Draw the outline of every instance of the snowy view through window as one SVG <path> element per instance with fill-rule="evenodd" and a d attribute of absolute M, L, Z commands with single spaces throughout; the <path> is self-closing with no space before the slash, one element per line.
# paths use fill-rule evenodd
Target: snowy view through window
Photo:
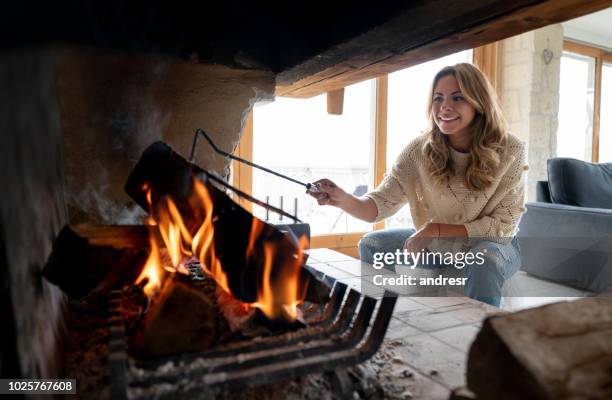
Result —
<path fill-rule="evenodd" d="M 593 122 L 595 58 L 567 52 L 563 52 L 561 59 L 560 94 L 559 107 L 559 122 L 557 134 L 557 157 L 569 157 L 588 161 L 592 161 L 592 142 Z"/>

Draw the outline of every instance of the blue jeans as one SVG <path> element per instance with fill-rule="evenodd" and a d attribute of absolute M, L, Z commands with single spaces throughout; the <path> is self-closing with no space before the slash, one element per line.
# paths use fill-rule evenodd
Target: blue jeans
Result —
<path fill-rule="evenodd" d="M 466 265 L 463 269 L 464 278 L 467 278 L 464 290 L 465 295 L 474 299 L 499 307 L 501 300 L 501 292 L 504 282 L 512 276 L 519 268 L 521 264 L 518 240 L 514 237 L 509 244 L 503 244 L 486 240 L 480 240 L 472 244 L 468 251 L 476 253 L 481 251 L 484 256 L 484 265 Z M 361 261 L 373 264 L 374 253 L 383 252 L 394 252 L 398 249 L 403 249 L 404 242 L 415 233 L 415 229 L 389 229 L 368 233 L 359 241 L 359 253 Z"/>

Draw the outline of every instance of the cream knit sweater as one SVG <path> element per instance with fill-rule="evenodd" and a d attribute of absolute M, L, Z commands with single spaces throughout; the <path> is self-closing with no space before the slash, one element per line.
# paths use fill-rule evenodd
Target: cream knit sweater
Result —
<path fill-rule="evenodd" d="M 469 238 L 483 237 L 493 239 L 509 238 L 515 235 L 520 217 L 524 211 L 524 185 L 523 172 L 527 170 L 524 144 L 513 135 L 508 135 L 507 146 L 501 157 L 501 162 L 495 174 L 495 179 L 492 185 L 483 190 L 471 191 L 464 184 L 465 170 L 470 160 L 470 153 L 461 153 L 451 148 L 451 157 L 455 165 L 456 174 L 447 184 L 441 185 L 437 184 L 430 178 L 422 148 L 425 141 L 425 135 L 421 135 L 407 145 L 381 183 L 374 191 L 364 195 L 374 201 L 378 210 L 376 221 L 382 220 L 396 213 L 405 203 L 409 204 L 412 217 L 415 226 L 418 230 L 428 222 L 465 225 Z"/>

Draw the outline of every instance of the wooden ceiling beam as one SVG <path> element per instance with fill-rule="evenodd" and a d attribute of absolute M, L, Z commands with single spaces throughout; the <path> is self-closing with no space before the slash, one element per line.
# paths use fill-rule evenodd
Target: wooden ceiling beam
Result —
<path fill-rule="evenodd" d="M 350 41 L 335 47 L 311 59 L 277 75 L 276 95 L 298 98 L 309 98 L 326 92 L 333 91 L 364 80 L 370 79 L 459 51 L 480 46 L 552 24 L 562 22 L 612 6 L 612 0 L 593 0 L 586 2 L 582 0 L 520 0 L 509 2 L 502 0 L 465 0 L 460 2 L 449 0 L 426 1 L 406 10 L 402 15 Z"/>

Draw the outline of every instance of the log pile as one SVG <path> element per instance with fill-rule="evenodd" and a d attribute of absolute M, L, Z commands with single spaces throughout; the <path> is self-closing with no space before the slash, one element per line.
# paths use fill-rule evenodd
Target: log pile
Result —
<path fill-rule="evenodd" d="M 219 329 L 217 315 L 217 309 L 213 301 L 200 290 L 182 281 L 178 275 L 166 280 L 159 294 L 144 318 L 139 338 L 136 344 L 136 352 L 142 357 L 152 357 L 189 352 L 201 351 L 210 347 L 217 339 Z"/>
<path fill-rule="evenodd" d="M 79 299 L 84 297 L 104 295 L 114 288 L 119 288 L 136 280 L 150 252 L 149 232 L 146 226 L 120 226 L 84 225 L 66 225 L 60 232 L 53 245 L 53 250 L 42 272 L 44 277 L 50 282 L 58 286 L 72 298 Z"/>
<path fill-rule="evenodd" d="M 470 349 L 467 368 L 467 381 L 469 389 L 476 394 L 478 399 L 598 399 L 612 399 L 612 298 L 598 297 L 557 303 L 533 309 L 488 318 Z"/>

